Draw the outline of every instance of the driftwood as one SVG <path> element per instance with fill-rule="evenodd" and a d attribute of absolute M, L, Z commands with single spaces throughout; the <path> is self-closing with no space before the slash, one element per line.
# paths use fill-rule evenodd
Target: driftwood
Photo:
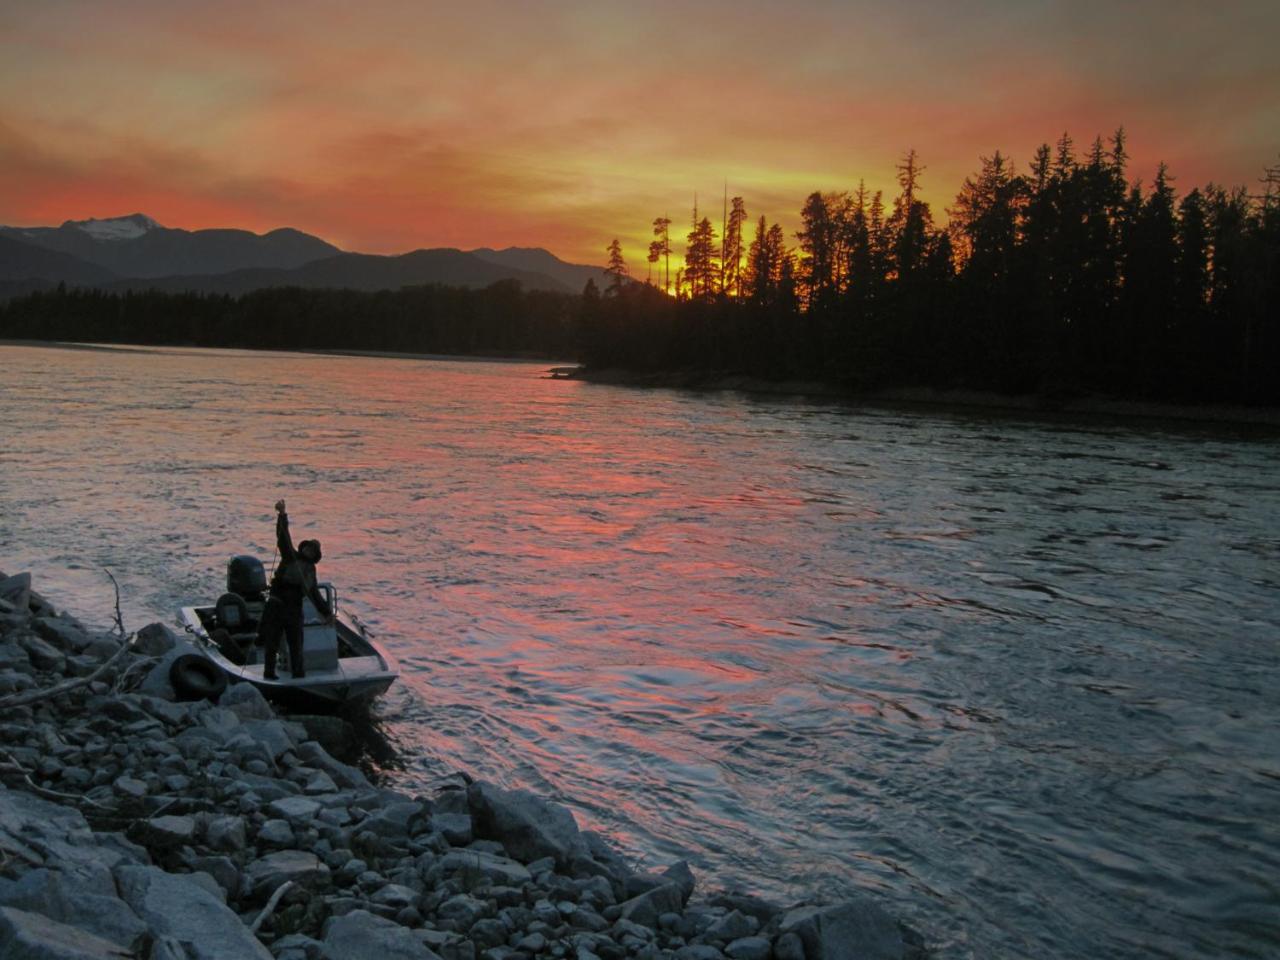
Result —
<path fill-rule="evenodd" d="M 6 765 L 0 767 L 0 772 L 16 772 L 22 775 L 28 790 L 47 799 L 89 804 L 102 809 L 113 809 L 85 795 L 71 794 L 53 790 L 36 784 L 28 772 L 12 755 L 5 751 L 0 751 L 0 757 L 8 761 Z"/>
<path fill-rule="evenodd" d="M 39 688 L 0 698 L 0 712 L 57 697 L 94 681 L 106 673 L 131 650 L 133 639 L 132 634 L 122 642 L 119 650 L 87 676 L 74 678 L 47 688 Z"/>
<path fill-rule="evenodd" d="M 271 915 L 284 895 L 294 886 L 294 881 L 286 881 L 278 887 L 249 928 L 251 934 L 256 935 L 261 926 Z"/>

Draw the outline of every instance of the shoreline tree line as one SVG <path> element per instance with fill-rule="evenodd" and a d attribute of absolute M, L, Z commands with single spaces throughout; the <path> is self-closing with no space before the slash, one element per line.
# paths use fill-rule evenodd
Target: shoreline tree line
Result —
<path fill-rule="evenodd" d="M 655 218 L 645 282 L 631 280 L 620 241 L 609 244 L 606 289 L 589 282 L 582 296 L 523 290 L 512 280 L 476 290 L 431 285 L 378 293 L 274 287 L 238 297 L 57 288 L 0 303 L 0 338 L 287 349 L 331 349 L 503 355 L 582 360 L 589 368 L 828 381 L 856 390 L 888 386 L 924 386 L 1063 396 L 1091 392 L 1135 399 L 1280 404 L 1280 166 L 1265 168 L 1259 193 L 1209 184 L 1180 194 L 1163 163 L 1149 185 L 1129 179 L 1124 131 L 1079 150 L 1068 135 L 1040 147 L 1022 173 L 1000 151 L 981 159 L 981 168 L 962 183 L 943 226 L 920 194 L 925 167 L 912 149 L 897 164 L 897 193 L 887 199 L 881 191 L 814 192 L 805 199 L 793 246 L 778 222 L 750 218 L 743 197 L 725 198 L 719 229 L 695 208 L 680 263 L 673 273 L 673 220 Z"/>

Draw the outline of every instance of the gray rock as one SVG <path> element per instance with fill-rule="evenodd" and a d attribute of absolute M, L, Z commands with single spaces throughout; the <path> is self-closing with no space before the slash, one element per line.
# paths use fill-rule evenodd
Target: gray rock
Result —
<path fill-rule="evenodd" d="M 258 720 L 252 719 L 242 722 L 239 732 L 245 733 L 266 750 L 272 760 L 277 760 L 295 748 L 296 744 L 285 723 L 277 719 Z"/>
<path fill-rule="evenodd" d="M 118 960 L 127 960 L 135 956 L 133 952 L 92 934 L 38 914 L 12 907 L 0 907 L 0 956 L 8 960 Z"/>
<path fill-rule="evenodd" d="M 546 801 L 525 790 L 504 790 L 488 783 L 478 781 L 468 786 L 468 800 L 476 836 L 500 841 L 512 857 L 527 862 L 546 856 L 555 858 L 557 865 L 567 869 L 576 857 L 590 859 L 586 842 L 581 836 L 573 816 L 566 808 Z"/>
<path fill-rule="evenodd" d="M 153 622 L 140 629 L 135 636 L 134 647 L 137 652 L 147 656 L 163 656 L 173 650 L 178 640 L 176 634 L 165 624 L 158 622 Z"/>
<path fill-rule="evenodd" d="M 130 831 L 130 838 L 149 848 L 173 849 L 194 843 L 197 832 L 196 821 L 190 817 L 165 815 L 135 822 Z"/>
<path fill-rule="evenodd" d="M 296 838 L 293 828 L 288 821 L 281 819 L 272 819 L 267 821 L 260 827 L 256 838 L 258 844 L 278 848 L 289 848 L 295 846 Z"/>
<path fill-rule="evenodd" d="M 339 788 L 330 775 L 322 771 L 316 771 L 306 781 L 303 788 L 305 794 L 313 796 L 319 796 L 337 793 Z"/>
<path fill-rule="evenodd" d="M 80 625 L 69 619 L 61 617 L 37 617 L 32 622 L 32 627 L 42 639 L 52 646 L 65 653 L 78 653 L 85 649 L 91 640 L 90 636 Z"/>
<path fill-rule="evenodd" d="M 695 877 L 686 861 L 682 860 L 673 864 L 663 871 L 662 877 L 671 882 L 676 883 L 680 886 L 683 902 L 687 904 L 696 888 L 696 881 Z"/>
<path fill-rule="evenodd" d="M 626 901 L 620 905 L 620 917 L 657 930 L 659 916 L 668 913 L 679 913 L 684 905 L 681 887 L 674 883 L 667 883 Z"/>
<path fill-rule="evenodd" d="M 780 935 L 775 941 L 773 947 L 774 960 L 805 960 L 804 944 L 797 933 L 787 932 Z"/>
<path fill-rule="evenodd" d="M 781 921 L 780 933 L 795 933 L 803 943 L 806 960 L 901 960 L 905 956 L 906 946 L 898 923 L 875 903 L 864 897 L 833 906 L 797 908 L 786 913 Z"/>
<path fill-rule="evenodd" d="M 771 952 L 770 942 L 767 938 L 759 936 L 750 936 L 734 940 L 727 945 L 724 952 L 731 960 L 770 960 Z"/>
<path fill-rule="evenodd" d="M 519 887 L 526 883 L 531 882 L 532 878 L 527 868 L 516 861 L 507 858 L 472 850 L 452 850 L 440 859 L 439 864 L 442 870 L 447 873 L 476 873 L 496 884 Z"/>
<path fill-rule="evenodd" d="M 469 938 L 482 950 L 505 944 L 508 935 L 507 926 L 497 919 L 480 919 L 470 929 L 468 933 Z"/>
<path fill-rule="evenodd" d="M 370 784 L 367 778 L 359 769 L 336 760 L 318 743 L 310 740 L 297 745 L 297 755 L 307 765 L 325 771 L 341 789 L 352 789 L 369 788 Z"/>
<path fill-rule="evenodd" d="M 542 933 L 536 932 L 525 936 L 519 939 L 515 945 L 517 949 L 533 954 L 538 954 L 547 949 L 548 942 L 546 937 Z"/>
<path fill-rule="evenodd" d="M 120 852 L 110 847 L 100 845 L 80 812 L 20 791 L 10 790 L 0 784 L 0 848 L 9 856 L 33 865 L 56 864 L 61 871 L 98 889 L 110 889 L 112 868 L 126 859 Z"/>
<path fill-rule="evenodd" d="M 66 664 L 66 654 L 32 633 L 18 636 L 18 642 L 26 652 L 31 664 L 38 670 L 54 672 L 64 672 Z"/>
<path fill-rule="evenodd" d="M 10 603 L 16 612 L 24 613 L 29 609 L 31 594 L 31 576 L 29 572 L 25 572 L 0 579 L 0 597 Z"/>
<path fill-rule="evenodd" d="M 414 889 L 400 884 L 390 883 L 380 888 L 370 897 L 370 901 L 375 904 L 399 910 L 413 905 L 417 902 L 418 894 Z"/>
<path fill-rule="evenodd" d="M 363 910 L 354 910 L 342 916 L 330 919 L 325 925 L 322 954 L 323 960 L 440 960 L 437 954 L 424 945 L 411 931 L 393 922 Z"/>
<path fill-rule="evenodd" d="M 290 934 L 275 940 L 272 944 L 272 950 L 277 960 L 318 960 L 323 948 L 322 942 L 301 934 Z"/>
<path fill-rule="evenodd" d="M 211 819 L 206 829 L 206 838 L 209 846 L 216 850 L 236 852 L 246 849 L 246 828 L 244 819 L 237 816 L 223 816 Z"/>
<path fill-rule="evenodd" d="M 110 894 L 58 872 L 40 869 L 28 872 L 16 882 L 0 886 L 0 905 L 38 913 L 106 940 L 127 951 L 138 950 L 147 935 L 147 927 L 129 906 L 114 896 L 114 885 L 110 889 Z"/>
<path fill-rule="evenodd" d="M 484 901 L 466 894 L 459 894 L 443 902 L 436 911 L 440 921 L 455 930 L 469 930 L 476 921 L 484 917 L 489 911 L 489 905 Z"/>
<path fill-rule="evenodd" d="M 313 820 L 319 812 L 321 808 L 317 801 L 299 796 L 290 796 L 272 801 L 268 806 L 268 811 L 278 817 L 294 823 L 303 823 Z"/>
<path fill-rule="evenodd" d="M 471 843 L 473 838 L 473 826 L 471 816 L 467 813 L 441 813 L 437 812 L 432 815 L 431 821 L 433 829 L 438 830 L 450 845 L 461 847 Z"/>
<path fill-rule="evenodd" d="M 712 922 L 705 931 L 705 936 L 709 939 L 725 941 L 736 940 L 754 935 L 759 930 L 759 922 L 748 917 L 735 909 L 728 914 Z"/>
<path fill-rule="evenodd" d="M 304 887 L 323 887 L 329 882 L 330 870 L 314 854 L 298 850 L 282 850 L 267 855 L 249 864 L 244 872 L 255 898 L 265 899 L 287 880 Z"/>
<path fill-rule="evenodd" d="M 241 877 L 240 872 L 234 861 L 225 856 L 208 856 L 194 858 L 190 863 L 192 870 L 210 876 L 227 897 L 232 897 L 236 895 L 240 888 Z"/>
<path fill-rule="evenodd" d="M 0 644 L 0 671 L 16 671 L 29 674 L 34 668 L 26 651 L 18 642 L 11 641 Z"/>
<path fill-rule="evenodd" d="M 676 960 L 724 960 L 725 955 L 716 947 L 705 944 L 691 944 L 679 948 L 675 954 Z"/>
<path fill-rule="evenodd" d="M 426 814 L 423 805 L 415 802 L 393 802 L 381 808 L 361 822 L 359 829 L 371 831 L 380 836 L 395 839 L 402 838 L 407 839 L 415 829 L 417 824 L 424 822 Z"/>
<path fill-rule="evenodd" d="M 121 896 L 159 937 L 171 937 L 180 942 L 190 960 L 269 960 L 271 955 L 259 941 L 251 935 L 235 913 L 198 883 L 185 876 L 168 874 L 155 867 L 125 866 L 117 869 L 116 877 Z"/>
<path fill-rule="evenodd" d="M 145 782 L 128 776 L 121 776 L 114 781 L 113 786 L 116 792 L 123 796 L 140 800 L 148 795 L 148 787 Z"/>

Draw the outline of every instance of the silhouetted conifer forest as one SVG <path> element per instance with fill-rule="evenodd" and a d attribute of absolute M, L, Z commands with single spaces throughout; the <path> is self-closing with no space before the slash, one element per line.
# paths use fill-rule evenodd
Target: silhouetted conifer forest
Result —
<path fill-rule="evenodd" d="M 778 223 L 749 219 L 743 197 L 725 198 L 720 232 L 694 208 L 682 269 L 671 274 L 671 219 L 655 219 L 646 282 L 630 279 L 619 241 L 610 244 L 606 291 L 590 283 L 581 297 L 522 291 L 511 281 L 477 291 L 428 286 L 378 294 L 290 289 L 265 290 L 239 298 L 57 291 L 14 300 L 0 312 L 0 337 L 281 348 L 319 348 L 526 355 L 581 359 L 591 369 L 747 375 L 774 380 L 820 380 L 860 389 L 911 385 L 1064 396 L 1081 393 L 1188 402 L 1280 404 L 1280 167 L 1266 168 L 1259 192 L 1208 185 L 1180 194 L 1163 164 L 1149 185 L 1128 179 L 1123 130 L 1078 155 L 1069 135 L 1039 149 L 1024 173 L 997 151 L 964 181 L 942 227 L 920 195 L 923 168 L 913 150 L 897 166 L 898 193 L 887 200 L 878 192 L 813 193 L 805 200 L 793 248 Z"/>

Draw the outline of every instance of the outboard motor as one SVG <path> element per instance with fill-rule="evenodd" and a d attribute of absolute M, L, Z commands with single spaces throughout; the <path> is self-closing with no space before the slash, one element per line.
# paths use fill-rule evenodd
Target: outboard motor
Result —
<path fill-rule="evenodd" d="M 260 600 L 262 594 L 267 588 L 265 569 L 261 561 L 252 555 L 237 555 L 229 559 L 227 570 L 227 592 L 237 594 L 246 600 Z"/>

